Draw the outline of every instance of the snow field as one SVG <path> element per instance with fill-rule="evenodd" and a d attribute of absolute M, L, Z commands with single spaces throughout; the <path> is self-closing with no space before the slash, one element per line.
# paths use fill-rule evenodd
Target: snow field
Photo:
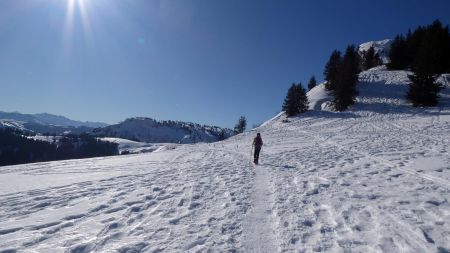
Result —
<path fill-rule="evenodd" d="M 450 252 L 450 135 L 450 95 L 448 90 L 443 90 L 440 108 L 413 108 L 403 99 L 407 73 L 387 71 L 380 67 L 361 73 L 357 103 L 345 112 L 310 111 L 298 117 L 287 119 L 281 113 L 257 129 L 218 143 L 176 146 L 170 149 L 145 154 L 0 167 L 0 252 L 297 252 Z M 256 132 L 260 132 L 264 142 L 259 166 L 251 165 L 250 145 Z M 319 85 L 314 93 L 317 109 L 326 103 L 326 95 Z"/>
<path fill-rule="evenodd" d="M 19 191 L 1 196 L 0 249 L 5 250 L 31 252 L 135 252 L 143 249 L 150 252 L 166 251 L 171 252 L 195 251 L 206 248 L 212 248 L 222 251 L 226 251 L 241 248 L 240 243 L 237 239 L 241 230 L 239 217 L 243 217 L 249 205 L 247 196 L 249 188 L 245 182 L 250 180 L 251 170 L 242 170 L 242 166 L 248 166 L 248 160 L 237 159 L 238 154 L 198 146 L 187 149 L 179 148 L 176 153 L 169 151 L 138 156 L 125 156 L 122 165 L 114 164 L 114 159 L 92 159 L 65 162 L 73 165 L 77 164 L 79 171 L 73 172 L 67 171 L 69 165 L 62 162 L 48 163 L 35 171 L 35 175 L 61 173 L 69 177 L 71 173 L 77 173 L 76 179 L 68 180 L 57 187 L 48 187 L 45 183 L 43 188 L 26 191 Z M 91 169 L 94 164 L 98 167 L 106 167 L 113 172 L 90 181 Z M 2 173 L 15 174 L 25 174 L 30 172 L 24 167 L 3 167 Z M 222 170 L 223 163 L 228 163 L 231 170 Z"/>

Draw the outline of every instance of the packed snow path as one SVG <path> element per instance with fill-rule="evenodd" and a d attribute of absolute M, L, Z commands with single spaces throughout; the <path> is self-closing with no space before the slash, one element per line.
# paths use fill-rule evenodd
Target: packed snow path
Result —
<path fill-rule="evenodd" d="M 268 253 L 277 251 L 276 239 L 274 235 L 275 229 L 274 222 L 272 217 L 273 199 L 273 188 L 271 187 L 268 169 L 263 166 L 254 166 L 255 172 L 255 176 L 253 184 L 253 190 L 250 201 L 251 207 L 244 221 L 244 232 L 245 252 L 266 252 Z"/>

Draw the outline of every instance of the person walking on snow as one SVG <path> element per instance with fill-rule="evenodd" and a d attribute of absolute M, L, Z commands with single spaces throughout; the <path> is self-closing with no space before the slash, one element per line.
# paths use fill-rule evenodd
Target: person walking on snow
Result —
<path fill-rule="evenodd" d="M 257 133 L 257 136 L 255 137 L 252 145 L 255 147 L 254 156 L 254 163 L 257 164 L 258 164 L 259 156 L 263 143 L 260 133 Z"/>

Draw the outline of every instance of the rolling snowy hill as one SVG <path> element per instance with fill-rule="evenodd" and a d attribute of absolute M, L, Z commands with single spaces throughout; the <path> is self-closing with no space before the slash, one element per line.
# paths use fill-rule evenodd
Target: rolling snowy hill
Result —
<path fill-rule="evenodd" d="M 118 124 L 112 125 L 94 130 L 93 134 L 100 136 L 115 137 L 150 143 L 181 143 L 214 142 L 220 140 L 222 134 L 223 134 L 222 139 L 230 137 L 234 132 L 230 129 L 222 128 L 214 126 L 207 126 L 193 123 L 176 121 L 159 121 L 149 118 L 138 117 L 134 118 L 130 118 Z"/>
<path fill-rule="evenodd" d="M 386 71 L 382 66 L 360 74 L 359 94 L 356 104 L 343 113 L 314 110 L 288 120 L 281 114 L 254 130 L 217 143 L 175 146 L 171 149 L 145 154 L 0 167 L 0 252 L 134 252 L 410 252 L 450 252 L 450 103 L 449 89 L 442 90 L 440 106 L 435 108 L 412 108 L 404 98 L 408 71 Z M 250 163 L 251 142 L 256 132 L 260 132 L 265 143 L 261 155 L 261 165 L 255 166 Z M 309 92 L 309 99 L 316 102 L 313 108 L 321 109 L 328 99 L 322 85 Z M 449 74 L 439 79 L 449 87 Z"/>

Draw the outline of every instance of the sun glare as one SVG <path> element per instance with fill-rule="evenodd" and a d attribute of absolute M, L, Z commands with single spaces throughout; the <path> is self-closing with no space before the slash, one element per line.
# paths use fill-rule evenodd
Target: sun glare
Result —
<path fill-rule="evenodd" d="M 79 14 L 85 35 L 88 37 L 91 35 L 91 31 L 87 5 L 87 1 L 83 0 L 67 0 L 66 14 L 65 23 L 65 40 L 66 48 L 70 48 L 71 46 L 72 37 L 75 17 L 76 12 Z"/>

